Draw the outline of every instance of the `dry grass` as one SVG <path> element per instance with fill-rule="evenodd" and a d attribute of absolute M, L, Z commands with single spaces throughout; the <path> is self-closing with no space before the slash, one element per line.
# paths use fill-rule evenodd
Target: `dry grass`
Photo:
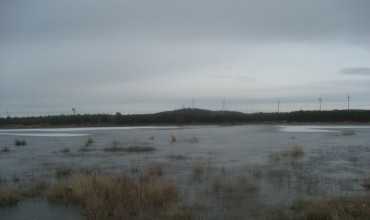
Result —
<path fill-rule="evenodd" d="M 31 198 L 40 197 L 44 195 L 44 194 L 47 190 L 49 186 L 49 184 L 45 182 L 41 181 L 37 181 L 39 182 L 32 183 L 20 189 L 20 193 L 23 199 L 24 198 Z"/>
<path fill-rule="evenodd" d="M 158 164 L 155 164 L 151 165 L 144 170 L 144 177 L 162 177 L 164 174 L 162 166 Z"/>
<path fill-rule="evenodd" d="M 188 159 L 188 157 L 184 155 L 178 154 L 170 154 L 172 155 L 168 155 L 167 158 L 173 160 L 184 160 Z"/>
<path fill-rule="evenodd" d="M 124 176 L 94 175 L 76 174 L 66 180 L 58 183 L 52 186 L 47 193 L 47 197 L 50 202 L 61 202 L 67 204 L 75 204 L 81 206 L 87 219 L 89 220 L 122 219 L 173 219 L 174 213 L 170 212 L 178 207 L 179 196 L 175 184 L 164 180 L 161 178 L 143 178 L 137 180 Z M 181 219 L 187 219 L 184 212 Z M 178 214 L 181 212 L 175 212 Z"/>
<path fill-rule="evenodd" d="M 2 149 L 1 147 L 0 153 L 9 153 L 10 152 L 10 148 L 8 147 L 3 147 Z"/>
<path fill-rule="evenodd" d="M 192 175 L 193 179 L 197 181 L 201 181 L 207 174 L 207 172 L 209 168 L 209 163 L 206 161 L 198 160 L 200 161 L 194 161 L 192 164 Z"/>
<path fill-rule="evenodd" d="M 252 177 L 244 176 L 237 176 L 231 177 L 221 176 L 223 177 L 218 177 L 213 180 L 211 189 L 213 193 L 221 195 L 233 195 L 237 196 L 242 197 L 247 194 L 254 192 L 256 192 L 258 189 L 256 182 Z"/>
<path fill-rule="evenodd" d="M 66 167 L 64 168 L 59 168 L 55 170 L 55 177 L 58 179 L 64 178 L 68 177 L 72 175 L 73 171 L 71 168 L 66 168 Z"/>
<path fill-rule="evenodd" d="M 284 151 L 274 153 L 270 155 L 271 160 L 277 162 L 287 160 L 296 160 L 300 159 L 304 157 L 304 151 L 302 146 L 298 145 L 293 145 L 295 146 L 288 147 L 290 148 Z"/>
<path fill-rule="evenodd" d="M 121 147 L 117 147 L 113 146 L 113 147 L 104 148 L 104 151 L 107 152 L 123 152 L 134 153 L 151 152 L 157 150 L 153 147 L 145 146 L 137 146 Z"/>
<path fill-rule="evenodd" d="M 292 206 L 292 210 L 297 214 L 295 219 L 310 220 L 365 220 L 370 219 L 370 198 L 358 198 L 336 199 L 327 199 L 308 201 L 298 201 Z"/>
<path fill-rule="evenodd" d="M 370 190 L 370 178 L 369 177 L 363 180 L 361 185 L 367 190 Z"/>
<path fill-rule="evenodd" d="M 153 147 L 147 146 L 134 146 L 122 147 L 120 142 L 114 141 L 113 141 L 111 146 L 103 149 L 106 152 L 119 152 L 136 153 L 151 152 L 157 150 Z"/>
<path fill-rule="evenodd" d="M 3 185 L 1 186 L 0 187 L 0 207 L 7 207 L 17 205 L 20 200 L 21 200 L 21 196 L 20 193 L 16 190 L 8 186 Z"/>
<path fill-rule="evenodd" d="M 79 148 L 78 152 L 90 152 L 95 151 L 95 149 L 88 147 L 84 146 L 80 148 Z"/>

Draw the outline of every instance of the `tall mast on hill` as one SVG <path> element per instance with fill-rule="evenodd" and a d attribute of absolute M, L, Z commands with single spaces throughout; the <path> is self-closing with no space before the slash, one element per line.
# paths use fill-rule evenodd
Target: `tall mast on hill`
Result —
<path fill-rule="evenodd" d="M 347 98 L 347 110 L 350 111 L 350 97 L 348 93 Z"/>

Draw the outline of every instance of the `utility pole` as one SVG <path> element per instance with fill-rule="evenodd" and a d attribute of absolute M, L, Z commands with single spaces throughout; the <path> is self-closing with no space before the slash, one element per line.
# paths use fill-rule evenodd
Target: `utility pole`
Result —
<path fill-rule="evenodd" d="M 350 97 L 351 96 L 347 95 L 347 107 L 348 113 L 350 110 Z"/>
<path fill-rule="evenodd" d="M 226 102 L 225 97 L 222 101 L 222 111 L 225 111 L 226 109 Z"/>
<path fill-rule="evenodd" d="M 323 101 L 322 97 L 320 97 L 318 98 L 319 104 L 319 111 L 322 111 L 322 101 Z"/>
<path fill-rule="evenodd" d="M 279 115 L 280 111 L 280 100 L 278 100 L 277 105 L 277 112 Z"/>

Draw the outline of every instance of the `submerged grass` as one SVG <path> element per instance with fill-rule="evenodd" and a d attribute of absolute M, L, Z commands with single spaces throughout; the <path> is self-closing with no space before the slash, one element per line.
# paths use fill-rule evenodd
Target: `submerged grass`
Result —
<path fill-rule="evenodd" d="M 106 152 L 123 152 L 134 153 L 151 152 L 157 150 L 153 147 L 147 146 L 131 146 L 125 147 L 115 146 L 111 146 L 113 147 L 109 147 L 102 149 Z"/>
<path fill-rule="evenodd" d="M 270 159 L 275 162 L 278 162 L 288 160 L 296 160 L 300 159 L 304 157 L 304 151 L 302 146 L 298 145 L 295 145 L 290 147 L 286 150 L 279 152 L 272 153 L 270 156 Z"/>
<path fill-rule="evenodd" d="M 359 197 L 355 198 L 345 198 L 323 199 L 307 201 L 298 201 L 291 207 L 294 212 L 294 219 L 305 220 L 361 220 L 370 219 L 370 198 L 366 197 Z"/>
<path fill-rule="evenodd" d="M 213 180 L 211 190 L 212 188 L 212 192 L 218 195 L 227 196 L 237 196 L 242 197 L 250 193 L 255 193 L 258 189 L 258 187 L 255 180 L 251 177 L 245 176 L 241 176 L 229 177 L 221 176 L 223 177 L 218 177 Z"/>

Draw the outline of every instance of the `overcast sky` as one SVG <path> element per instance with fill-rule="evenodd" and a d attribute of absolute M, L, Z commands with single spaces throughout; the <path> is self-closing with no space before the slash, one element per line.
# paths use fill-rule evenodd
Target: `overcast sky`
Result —
<path fill-rule="evenodd" d="M 346 95 L 350 94 L 353 108 L 370 108 L 370 0 L 168 0 L 65 0 L 61 1 L 39 0 L 0 0 L 0 114 L 31 115 L 69 113 L 74 106 L 79 112 L 109 112 L 136 113 L 153 112 L 190 106 L 193 97 L 195 107 L 215 109 L 220 109 L 222 100 L 226 98 L 226 109 L 248 112 L 275 110 L 277 100 L 281 100 L 282 111 L 318 108 L 318 97 L 323 96 L 324 109 L 345 108 Z"/>

